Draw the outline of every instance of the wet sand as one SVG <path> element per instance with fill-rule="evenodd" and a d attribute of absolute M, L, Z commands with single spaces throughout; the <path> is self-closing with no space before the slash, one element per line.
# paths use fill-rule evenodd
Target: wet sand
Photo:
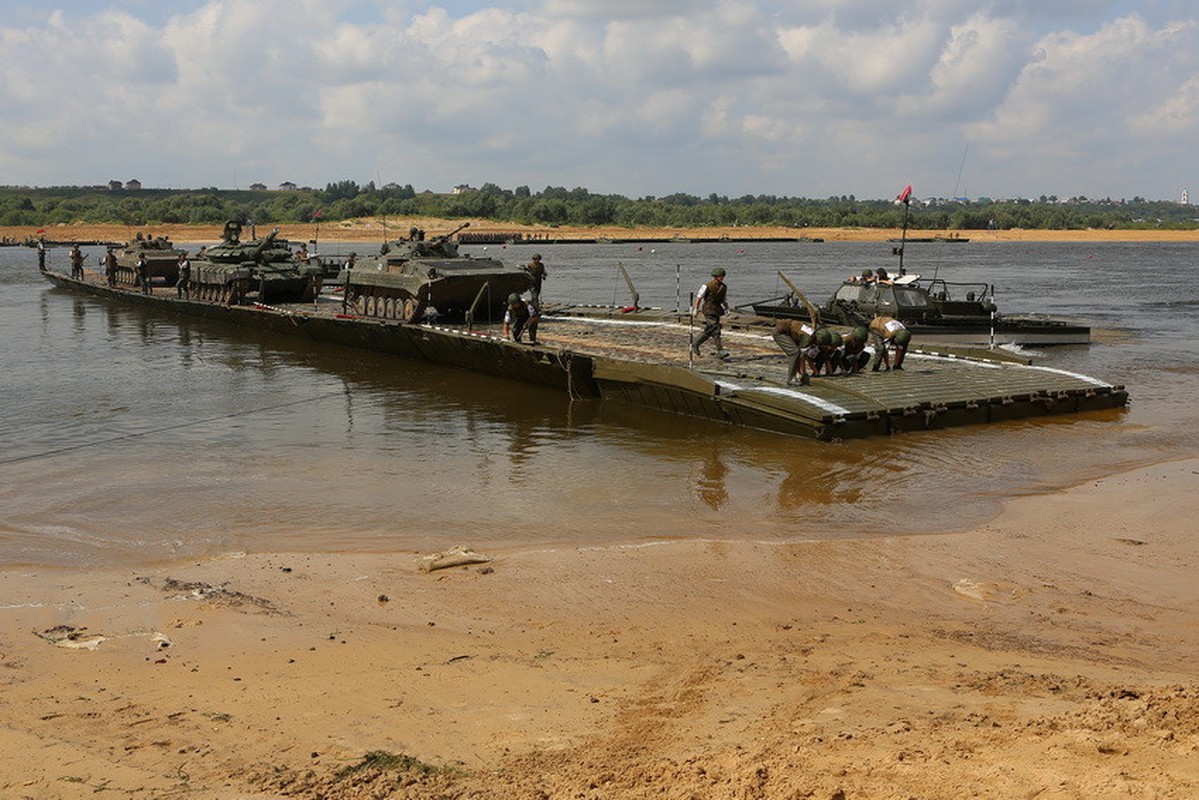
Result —
<path fill-rule="evenodd" d="M 1198 459 L 1151 466 L 1052 494 L 1012 499 L 998 518 L 974 530 L 926 536 L 902 535 L 786 545 L 702 541 L 664 541 L 593 550 L 585 545 L 488 553 L 493 561 L 421 573 L 413 550 L 365 555 L 234 555 L 133 570 L 8 569 L 0 613 L 0 797 L 377 798 L 947 798 L 951 797 L 1186 798 L 1199 796 L 1199 537 Z"/>
<path fill-rule="evenodd" d="M 554 228 L 500 223 L 486 220 L 470 220 L 472 233 L 520 233 L 532 241 L 551 239 L 620 239 L 709 238 L 725 236 L 731 238 L 822 238 L 828 241 L 884 241 L 901 236 L 901 229 L 852 228 L 727 227 L 715 228 L 644 228 L 563 226 Z M 1097 242 L 1199 242 L 1199 231 L 1155 230 L 1059 230 L 953 231 L 912 229 L 907 232 L 908 239 L 956 235 L 974 242 L 1031 241 Z M 395 218 L 390 220 L 362 219 L 316 225 L 280 225 L 280 236 L 293 241 L 378 241 L 393 240 L 406 234 L 410 227 L 421 227 L 430 237 L 449 232 L 468 220 L 446 220 L 426 218 Z M 221 237 L 222 225 L 151 225 L 139 227 L 77 223 L 46 227 L 45 238 L 55 241 L 92 241 L 125 242 L 140 232 L 146 235 L 167 237 L 178 242 L 218 242 Z M 36 236 L 37 227 L 0 227 L 0 235 L 16 242 Z M 263 225 L 256 230 L 259 235 L 268 234 L 270 227 Z"/>

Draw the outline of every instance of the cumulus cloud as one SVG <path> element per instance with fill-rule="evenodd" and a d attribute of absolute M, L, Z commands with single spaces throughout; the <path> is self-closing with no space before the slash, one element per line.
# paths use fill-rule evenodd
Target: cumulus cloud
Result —
<path fill-rule="evenodd" d="M 147 185 L 199 186 L 291 180 L 312 186 L 343 179 L 393 181 L 442 190 L 458 183 L 578 187 L 632 195 L 690 193 L 890 196 L 898 179 L 928 194 L 949 193 L 964 143 L 970 142 L 969 186 L 991 196 L 1058 194 L 1177 196 L 1178 154 L 1191 146 L 1199 125 L 1199 70 L 1195 11 L 1183 6 L 1109 18 L 1113 4 L 1080 0 L 1046 9 L 1025 0 L 922 0 L 882 8 L 873 0 L 662 0 L 543 0 L 520 3 L 481 0 L 369 4 L 315 0 L 195 0 L 173 11 L 115 2 L 0 22 L 0 104 L 0 168 L 14 183 L 87 183 L 138 176 Z"/>

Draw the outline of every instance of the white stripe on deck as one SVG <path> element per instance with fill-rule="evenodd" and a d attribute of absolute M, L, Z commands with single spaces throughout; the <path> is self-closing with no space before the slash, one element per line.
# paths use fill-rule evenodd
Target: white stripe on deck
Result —
<path fill-rule="evenodd" d="M 767 393 L 800 400 L 809 404 L 836 415 L 849 415 L 851 411 L 836 404 L 802 391 L 782 387 L 768 386 L 739 386 L 735 384 L 717 380 L 716 384 L 722 388 L 735 392 L 752 391 Z"/>

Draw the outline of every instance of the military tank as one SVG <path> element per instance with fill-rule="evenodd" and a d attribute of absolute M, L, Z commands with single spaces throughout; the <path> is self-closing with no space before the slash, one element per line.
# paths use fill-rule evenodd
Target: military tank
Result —
<path fill-rule="evenodd" d="M 191 292 L 193 298 L 232 304 L 239 304 L 252 292 L 257 292 L 259 303 L 312 301 L 320 291 L 323 276 L 319 265 L 300 263 L 295 257 L 287 240 L 278 238 L 278 228 L 267 236 L 243 242 L 240 237 L 242 228 L 240 222 L 226 222 L 221 243 L 205 249 L 192 261 Z"/>
<path fill-rule="evenodd" d="M 359 315 L 419 322 L 432 310 L 441 318 L 460 320 L 473 313 L 476 318 L 487 316 L 497 319 L 502 316 L 509 294 L 526 292 L 532 285 L 531 276 L 522 268 L 507 265 L 495 258 L 476 258 L 460 254 L 453 237 L 470 225 L 466 223 L 448 233 L 426 241 L 422 230 L 410 229 L 408 238 L 386 243 L 378 256 L 358 260 L 352 268 L 342 269 L 337 278 L 344 288 L 344 303 Z"/>
<path fill-rule="evenodd" d="M 145 258 L 147 278 L 153 284 L 156 280 L 169 287 L 175 285 L 179 279 L 178 258 L 185 251 L 175 247 L 169 238 L 163 236 L 145 237 L 139 232 L 135 237 L 114 251 L 117 265 L 116 272 L 116 280 L 119 285 L 137 286 L 136 265 L 140 256 Z"/>

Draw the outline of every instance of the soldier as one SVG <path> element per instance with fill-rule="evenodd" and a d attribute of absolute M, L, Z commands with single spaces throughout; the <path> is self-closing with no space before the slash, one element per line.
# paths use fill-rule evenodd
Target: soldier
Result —
<path fill-rule="evenodd" d="M 144 254 L 139 254 L 135 266 L 135 275 L 136 281 L 143 294 L 151 294 L 149 277 L 145 258 Z"/>
<path fill-rule="evenodd" d="M 536 308 L 540 308 L 540 298 L 542 283 L 547 276 L 547 271 L 542 261 L 542 256 L 538 253 L 534 253 L 531 258 L 531 261 L 526 265 L 525 269 L 532 278 L 531 301 Z"/>
<path fill-rule="evenodd" d="M 701 356 L 700 345 L 709 338 L 713 339 L 716 345 L 716 355 L 721 358 L 727 357 L 727 351 L 723 348 L 721 334 L 721 318 L 728 310 L 727 299 L 727 289 L 725 282 L 726 271 L 719 266 L 711 271 L 712 279 L 701 286 L 696 296 L 694 311 L 703 315 L 705 323 L 703 330 L 691 345 L 691 353 L 696 356 Z"/>
<path fill-rule="evenodd" d="M 807 323 L 798 320 L 779 318 L 776 323 L 776 330 L 772 337 L 789 358 L 786 381 L 787 385 L 805 385 L 809 384 L 808 366 L 814 351 L 813 341 L 814 329 Z M 800 376 L 796 379 L 797 372 Z"/>
<path fill-rule="evenodd" d="M 841 349 L 843 345 L 843 338 L 838 332 L 823 328 L 816 333 L 817 354 L 814 361 L 814 374 L 820 374 L 822 369 L 826 375 L 833 375 L 841 365 Z"/>
<path fill-rule="evenodd" d="M 46 258 L 47 254 L 45 241 L 44 237 L 40 237 L 37 241 L 38 267 L 40 271 L 45 272 L 46 270 Z"/>
<path fill-rule="evenodd" d="M 190 281 L 191 265 L 186 252 L 180 254 L 178 261 L 178 277 L 176 285 L 177 291 L 177 297 L 181 298 L 190 299 Z"/>
<path fill-rule="evenodd" d="M 106 250 L 105 261 L 105 274 L 109 287 L 115 288 L 117 281 L 117 261 L 113 247 L 109 246 Z"/>
<path fill-rule="evenodd" d="M 84 257 L 80 249 L 78 244 L 74 244 L 71 249 L 69 256 L 71 267 L 71 277 L 77 279 L 83 279 L 83 263 Z"/>
<path fill-rule="evenodd" d="M 530 344 L 537 345 L 537 331 L 539 323 L 539 312 L 535 305 L 526 302 L 518 295 L 513 293 L 508 296 L 508 305 L 504 319 L 504 336 L 511 334 L 514 341 L 520 343 L 523 332 L 528 331 Z"/>
<path fill-rule="evenodd" d="M 868 337 L 868 332 L 866 326 L 858 325 L 848 335 L 844 337 L 841 355 L 841 368 L 848 373 L 857 373 L 869 362 L 870 356 L 865 347 Z"/>
<path fill-rule="evenodd" d="M 350 270 L 354 268 L 356 261 L 356 252 L 351 252 L 343 266 L 343 269 Z"/>
<path fill-rule="evenodd" d="M 875 351 L 871 369 L 878 372 L 881 364 L 885 364 L 887 369 L 903 370 L 902 365 L 911 336 L 910 332 L 901 321 L 887 316 L 877 316 L 870 322 L 869 329 L 870 339 Z M 893 344 L 895 351 L 894 365 L 890 362 L 889 351 Z"/>
<path fill-rule="evenodd" d="M 310 255 L 305 244 L 302 243 L 295 257 L 297 261 L 302 264 L 310 264 Z"/>

